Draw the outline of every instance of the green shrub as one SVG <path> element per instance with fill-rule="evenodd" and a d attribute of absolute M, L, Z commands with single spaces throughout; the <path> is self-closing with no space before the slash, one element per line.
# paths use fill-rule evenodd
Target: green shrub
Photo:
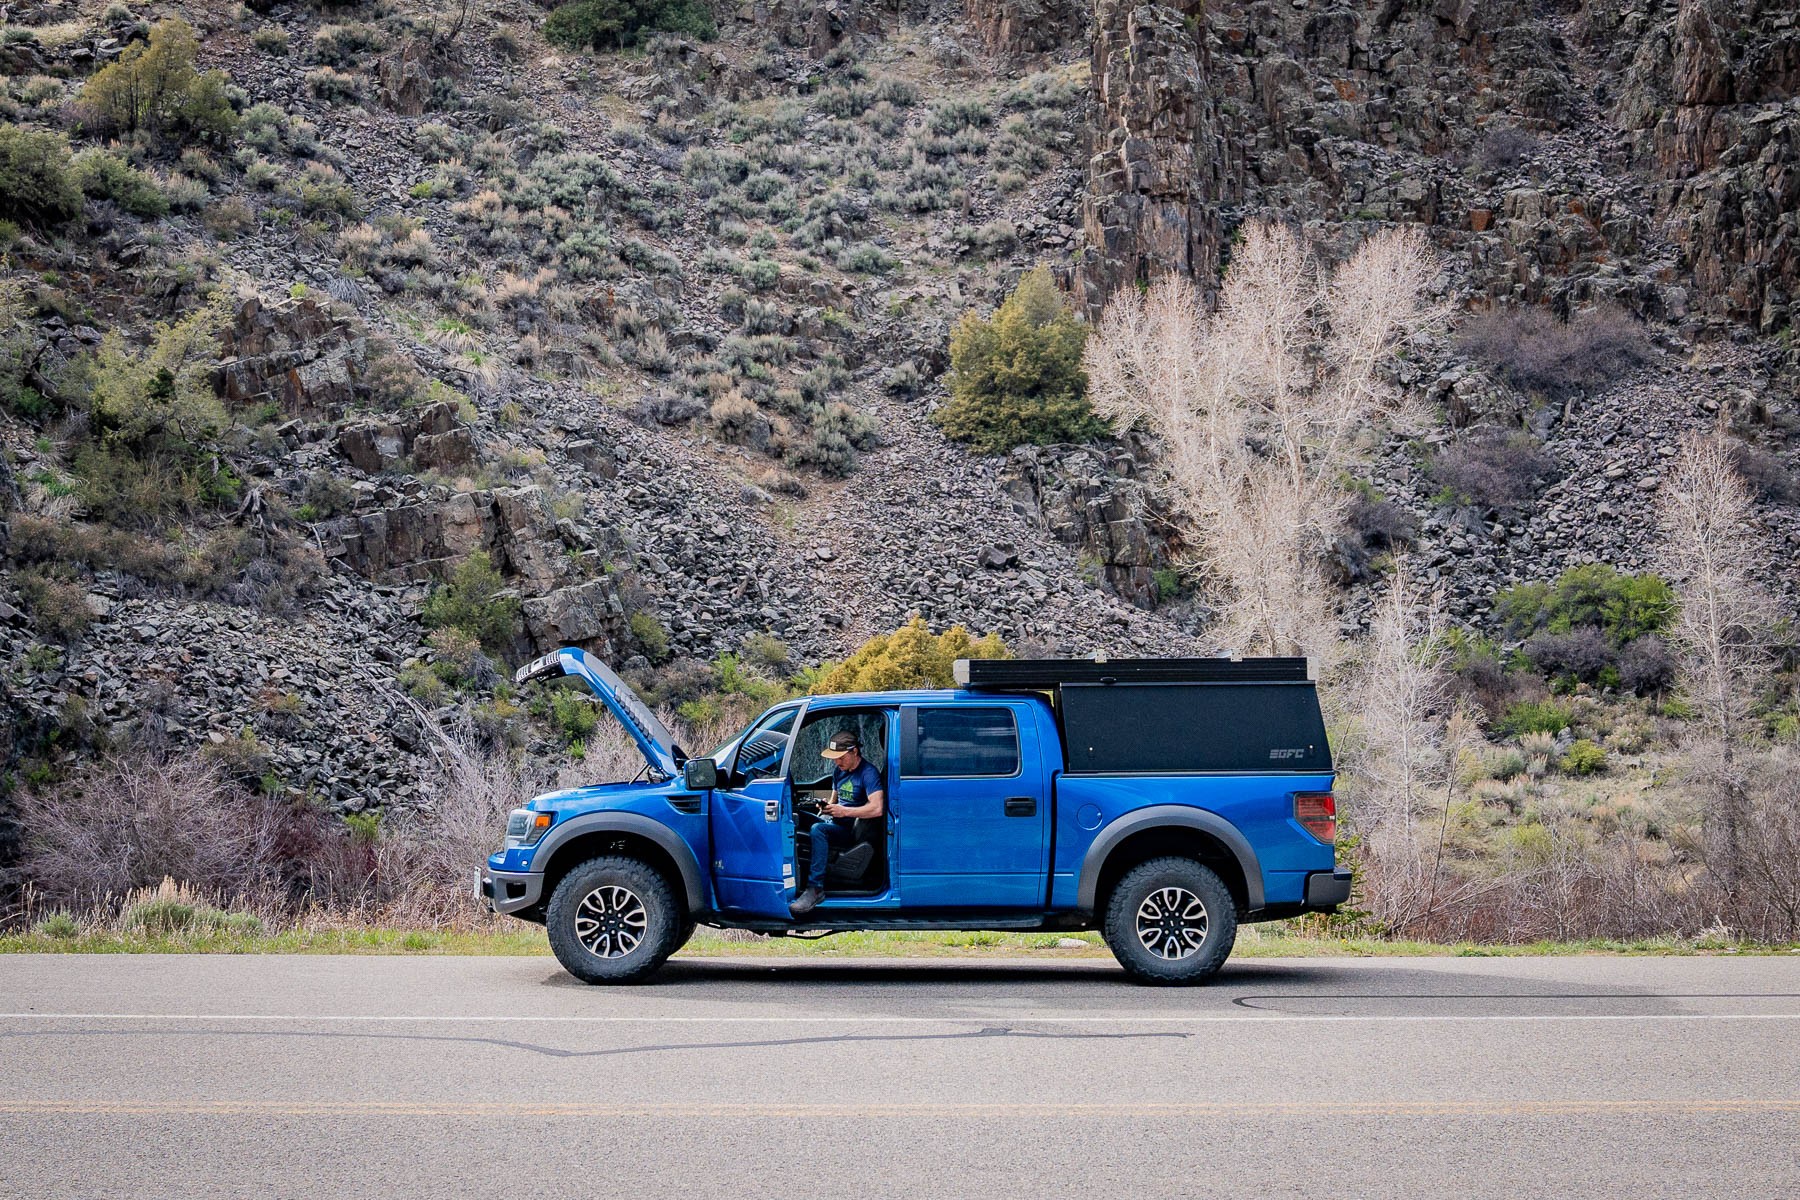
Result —
<path fill-rule="evenodd" d="M 859 451 L 873 448 L 879 441 L 879 426 L 875 418 L 839 401 L 815 411 L 811 427 L 804 436 L 789 446 L 785 457 L 797 466 L 811 466 L 828 476 L 843 477 L 854 469 Z"/>
<path fill-rule="evenodd" d="M 660 662 L 668 657 L 670 649 L 669 635 L 655 615 L 640 610 L 630 617 L 629 626 L 632 637 L 646 657 L 653 662 Z"/>
<path fill-rule="evenodd" d="M 76 106 L 84 125 L 101 131 L 133 134 L 142 131 L 160 139 L 225 141 L 234 131 L 238 120 L 227 95 L 228 77 L 218 71 L 199 72 L 194 65 L 199 45 L 193 28 L 177 17 L 155 25 L 147 42 L 130 44 L 117 60 L 94 75 L 77 95 Z"/>
<path fill-rule="evenodd" d="M 821 668 L 810 689 L 813 694 L 898 690 L 921 687 L 947 688 L 953 685 L 953 662 L 960 658 L 1011 658 L 1011 652 L 996 633 L 975 640 L 960 624 L 934 636 L 922 617 L 916 617 L 895 632 L 869 639 L 845 661 Z"/>
<path fill-rule="evenodd" d="M 72 161 L 73 174 L 83 193 L 97 199 L 111 200 L 129 213 L 143 218 L 158 218 L 167 214 L 170 207 L 169 197 L 154 177 L 133 167 L 122 157 L 108 150 L 93 148 L 78 153 Z"/>
<path fill-rule="evenodd" d="M 1653 572 L 1627 576 L 1604 564 L 1588 564 L 1568 569 L 1553 582 L 1517 585 L 1496 597 L 1495 614 L 1505 623 L 1508 636 L 1517 638 L 1540 632 L 1562 634 L 1584 625 L 1598 627 L 1616 647 L 1649 634 L 1659 634 L 1667 630 L 1675 610 L 1675 597 L 1668 583 Z"/>
<path fill-rule="evenodd" d="M 379 809 L 343 814 L 343 820 L 353 841 L 363 845 L 372 845 L 379 840 L 383 813 Z"/>
<path fill-rule="evenodd" d="M 1605 770 L 1607 762 L 1606 750 L 1590 739 L 1582 738 L 1573 742 L 1564 753 L 1558 764 L 1561 770 L 1572 775 L 1589 775 Z"/>
<path fill-rule="evenodd" d="M 424 604 L 421 617 L 428 628 L 455 628 L 473 637 L 486 648 L 497 650 L 507 645 L 512 639 L 519 612 L 519 602 L 515 597 L 502 594 L 505 582 L 485 551 L 476 551 L 454 569 L 445 585 L 433 591 Z"/>
<path fill-rule="evenodd" d="M 1093 412 L 1085 397 L 1086 377 L 1081 364 L 1087 329 L 1065 305 L 1047 267 L 1040 267 L 1025 275 L 991 320 L 967 313 L 951 338 L 950 400 L 933 417 L 949 437 L 969 443 L 978 452 L 997 455 L 1021 444 L 1088 440 L 1104 435 L 1108 428 Z"/>
<path fill-rule="evenodd" d="M 1533 733 L 1557 733 L 1571 724 L 1571 714 L 1567 708 L 1553 701 L 1523 700 L 1510 705 L 1494 729 L 1507 736 L 1520 736 Z"/>
<path fill-rule="evenodd" d="M 225 508 L 237 503 L 242 482 L 224 463 L 186 447 L 133 449 L 105 439 L 78 451 L 73 464 L 79 498 L 92 517 L 119 527 L 155 527 L 176 516 L 192 516 L 208 508 Z"/>
<path fill-rule="evenodd" d="M 718 33 L 711 13 L 702 0 L 578 0 L 558 7 L 545 22 L 544 35 L 550 43 L 570 49 L 622 49 L 642 43 L 649 34 L 659 32 L 678 33 L 708 41 Z"/>
<path fill-rule="evenodd" d="M 596 729 L 598 721 L 598 710 L 594 701 L 585 695 L 569 690 L 557 690 L 550 693 L 550 713 L 552 721 L 567 746 L 586 742 Z"/>
<path fill-rule="evenodd" d="M 0 124 L 0 218 L 27 226 L 50 227 L 66 223 L 81 215 L 83 195 L 70 170 L 70 152 L 66 139 L 59 134 L 26 130 L 10 124 Z"/>
<path fill-rule="evenodd" d="M 791 651 L 787 645 L 770 634 L 763 633 L 751 636 L 743 643 L 742 652 L 746 658 L 765 669 L 778 672 L 787 670 L 791 660 Z"/>
<path fill-rule="evenodd" d="M 37 936 L 63 940 L 72 939 L 79 936 L 82 931 L 80 923 L 67 911 L 57 911 L 38 921 L 32 928 L 32 932 Z"/>

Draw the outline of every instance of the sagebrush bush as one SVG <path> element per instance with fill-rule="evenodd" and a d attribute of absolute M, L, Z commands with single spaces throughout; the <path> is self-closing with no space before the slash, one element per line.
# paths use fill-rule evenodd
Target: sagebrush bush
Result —
<path fill-rule="evenodd" d="M 67 140 L 59 134 L 22 129 L 14 125 L 0 123 L 0 221 L 11 221 L 22 225 L 48 228 L 64 224 L 81 215 L 83 194 L 71 169 L 71 156 Z"/>
<path fill-rule="evenodd" d="M 1507 512 L 1527 506 L 1540 488 L 1557 470 L 1556 460 L 1535 439 L 1522 432 L 1489 431 L 1474 434 L 1440 451 L 1427 463 L 1426 475 L 1443 490 L 1439 499 L 1455 504 L 1472 505 Z"/>
<path fill-rule="evenodd" d="M 1497 310 L 1472 318 L 1461 334 L 1463 350 L 1491 365 L 1505 380 L 1521 390 L 1556 397 L 1591 391 L 1610 383 L 1631 368 L 1649 360 L 1652 348 L 1642 326 L 1624 310 L 1611 305 L 1580 311 L 1565 323 L 1543 308 Z"/>
<path fill-rule="evenodd" d="M 285 30 L 278 26 L 271 25 L 258 29 L 252 37 L 252 43 L 255 48 L 264 53 L 278 57 L 285 56 L 288 52 L 290 44 L 289 36 Z"/>
<path fill-rule="evenodd" d="M 364 23 L 325 25 L 316 31 L 312 40 L 312 56 L 317 62 L 334 67 L 354 66 L 364 54 L 385 49 L 386 40 L 380 28 Z"/>
<path fill-rule="evenodd" d="M 93 198 L 112 201 L 127 212 L 140 217 L 155 218 L 167 215 L 171 200 L 153 176 L 134 167 L 122 157 L 108 150 L 91 147 L 74 156 L 71 164 L 72 174 L 83 192 Z"/>
<path fill-rule="evenodd" d="M 849 474 L 855 467 L 859 451 L 873 448 L 879 440 L 879 424 L 873 417 L 842 403 L 833 403 L 813 412 L 811 424 L 803 436 L 789 446 L 786 458 L 795 465 L 811 467 L 826 475 L 841 477 Z"/>
<path fill-rule="evenodd" d="M 1026 275 L 990 320 L 971 313 L 964 315 L 951 339 L 950 400 L 932 416 L 947 435 L 985 454 L 1003 453 L 1018 445 L 1091 440 L 1107 433 L 1107 426 L 1093 412 L 1086 398 L 1086 375 L 1081 362 L 1088 329 L 1067 307 L 1047 267 L 1040 266 Z"/>
<path fill-rule="evenodd" d="M 353 103 L 362 99 L 363 85 L 361 78 L 353 74 L 339 71 L 327 66 L 321 66 L 306 73 L 305 82 L 309 92 L 315 97 L 332 105 Z"/>

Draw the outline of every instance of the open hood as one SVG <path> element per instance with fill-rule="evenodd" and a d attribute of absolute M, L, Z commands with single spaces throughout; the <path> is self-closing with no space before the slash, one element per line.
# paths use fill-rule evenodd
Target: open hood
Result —
<path fill-rule="evenodd" d="M 515 672 L 515 683 L 522 684 L 534 679 L 567 675 L 581 678 L 598 699 L 610 710 L 638 746 L 652 769 L 666 778 L 679 774 L 685 756 L 670 732 L 634 691 L 607 665 L 578 648 L 564 647 L 538 659 Z"/>

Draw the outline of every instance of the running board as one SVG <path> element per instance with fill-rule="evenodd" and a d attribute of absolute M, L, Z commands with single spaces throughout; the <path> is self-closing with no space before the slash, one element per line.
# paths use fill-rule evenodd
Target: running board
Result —
<path fill-rule="evenodd" d="M 1043 916 L 1019 917 L 997 917 L 967 916 L 958 918 L 924 919 L 913 917 L 858 916 L 825 914 L 791 921 L 769 920 L 717 921 L 719 927 L 769 933 L 810 932 L 959 930 L 964 931 L 1051 931 L 1070 926 L 1050 924 Z"/>

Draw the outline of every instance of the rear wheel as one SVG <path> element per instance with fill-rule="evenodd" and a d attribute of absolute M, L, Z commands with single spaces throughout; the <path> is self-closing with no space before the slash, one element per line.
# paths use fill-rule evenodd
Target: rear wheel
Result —
<path fill-rule="evenodd" d="M 638 982 L 651 974 L 684 942 L 692 926 L 664 875 L 640 860 L 622 855 L 590 859 L 571 870 L 556 886 L 546 912 L 546 927 L 553 953 L 572 975 L 590 984 Z"/>
<path fill-rule="evenodd" d="M 1150 984 L 1189 984 L 1206 981 L 1223 965 L 1234 944 L 1237 921 L 1234 901 L 1219 876 L 1201 863 L 1189 858 L 1169 857 L 1147 861 L 1128 872 L 1113 890 L 1107 905 L 1102 934 L 1119 963 L 1135 981 Z"/>

